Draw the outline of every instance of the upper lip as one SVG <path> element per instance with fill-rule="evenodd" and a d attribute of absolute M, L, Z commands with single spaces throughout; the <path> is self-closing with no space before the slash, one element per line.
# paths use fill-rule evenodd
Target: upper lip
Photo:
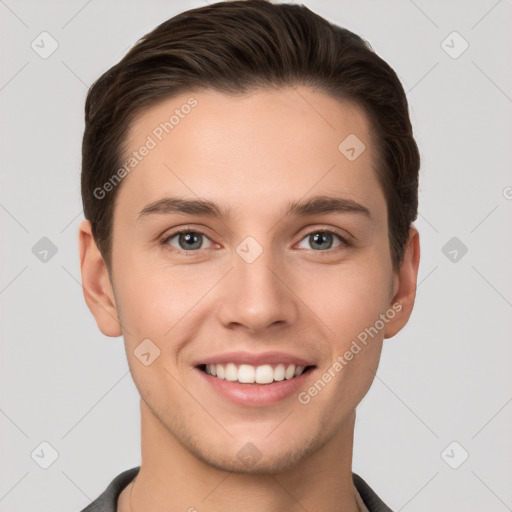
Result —
<path fill-rule="evenodd" d="M 229 363 L 240 364 L 247 364 L 255 366 L 266 364 L 293 364 L 297 366 L 312 366 L 313 364 L 310 360 L 287 353 L 275 351 L 256 353 L 238 351 L 236 352 L 229 352 L 205 357 L 195 363 L 194 366 L 198 366 L 208 364 L 225 364 Z"/>

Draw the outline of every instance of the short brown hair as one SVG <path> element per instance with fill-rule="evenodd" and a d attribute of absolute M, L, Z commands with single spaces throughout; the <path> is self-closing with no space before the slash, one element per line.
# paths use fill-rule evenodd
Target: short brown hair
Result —
<path fill-rule="evenodd" d="M 135 117 L 144 110 L 164 100 L 185 92 L 206 88 L 229 94 L 238 94 L 257 88 L 305 85 L 319 88 L 334 97 L 350 101 L 362 108 L 369 117 L 378 147 L 377 173 L 387 204 L 390 249 L 394 269 L 401 263 L 411 224 L 417 217 L 420 156 L 412 131 L 405 92 L 394 70 L 374 52 L 367 41 L 346 29 L 332 24 L 302 5 L 274 4 L 266 0 L 239 0 L 220 2 L 183 12 L 161 24 L 138 41 L 122 60 L 107 71 L 90 87 L 85 106 L 85 130 L 83 138 L 81 188 L 85 218 L 91 221 L 93 235 L 107 265 L 111 270 L 112 223 L 115 200 L 121 186 L 114 187 L 104 198 L 95 193 L 122 165 L 128 131 Z"/>

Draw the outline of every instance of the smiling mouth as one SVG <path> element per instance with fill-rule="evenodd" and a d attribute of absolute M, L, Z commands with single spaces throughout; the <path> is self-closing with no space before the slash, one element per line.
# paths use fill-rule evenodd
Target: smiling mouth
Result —
<path fill-rule="evenodd" d="M 303 366 L 292 364 L 265 364 L 256 366 L 245 364 L 226 363 L 228 364 L 204 364 L 197 366 L 200 370 L 213 377 L 224 380 L 246 384 L 269 384 L 286 380 L 290 380 L 301 376 L 314 368 L 314 365 L 307 366 Z"/>

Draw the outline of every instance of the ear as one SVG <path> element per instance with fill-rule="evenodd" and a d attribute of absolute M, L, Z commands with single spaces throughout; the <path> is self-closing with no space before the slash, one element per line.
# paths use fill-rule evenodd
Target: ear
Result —
<path fill-rule="evenodd" d="M 420 257 L 420 252 L 419 233 L 415 227 L 410 227 L 409 236 L 404 249 L 404 255 L 399 270 L 395 273 L 393 291 L 393 298 L 389 306 L 396 314 L 386 325 L 384 338 L 390 338 L 397 334 L 407 323 L 412 312 L 415 300 L 417 283 L 417 279 Z"/>
<path fill-rule="evenodd" d="M 88 220 L 83 220 L 80 225 L 78 233 L 79 243 L 79 252 L 83 292 L 85 300 L 89 309 L 93 315 L 100 330 L 104 335 L 113 337 L 122 336 L 122 331 L 118 316 L 113 289 L 111 284 L 106 265 L 93 237 L 91 225 Z"/>

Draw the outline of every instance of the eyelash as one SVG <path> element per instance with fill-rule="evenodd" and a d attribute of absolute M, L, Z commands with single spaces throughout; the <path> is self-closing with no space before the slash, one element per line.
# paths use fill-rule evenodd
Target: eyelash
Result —
<path fill-rule="evenodd" d="M 317 250 L 311 249 L 311 251 L 321 254 L 331 254 L 338 249 L 347 248 L 352 246 L 352 243 L 346 238 L 340 235 L 337 231 L 326 228 L 312 230 L 305 234 L 300 241 L 313 234 L 322 233 L 329 233 L 339 238 L 343 246 L 340 246 L 325 250 Z M 164 236 L 160 241 L 160 246 L 165 246 L 171 250 L 178 250 L 168 244 L 169 241 L 178 235 L 185 233 L 190 233 L 199 234 L 209 239 L 208 235 L 199 229 L 181 229 Z M 194 249 L 187 251 L 183 251 L 191 254 L 195 254 L 204 249 Z"/>

